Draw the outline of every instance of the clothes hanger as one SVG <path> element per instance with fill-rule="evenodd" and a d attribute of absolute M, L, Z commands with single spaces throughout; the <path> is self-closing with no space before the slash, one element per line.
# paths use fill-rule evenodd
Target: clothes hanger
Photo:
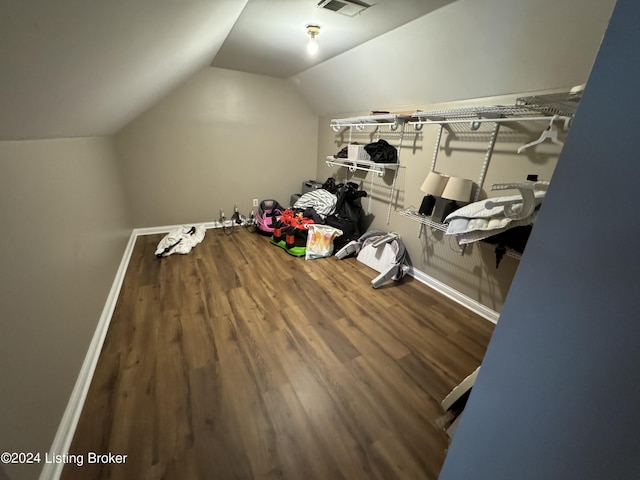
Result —
<path fill-rule="evenodd" d="M 558 119 L 558 115 L 554 115 L 551 119 L 549 126 L 543 131 L 540 137 L 536 140 L 518 148 L 517 153 L 520 153 L 526 149 L 532 146 L 542 143 L 548 139 L 552 142 L 559 145 L 564 145 L 558 138 L 558 132 L 554 129 L 553 125 L 554 121 Z"/>

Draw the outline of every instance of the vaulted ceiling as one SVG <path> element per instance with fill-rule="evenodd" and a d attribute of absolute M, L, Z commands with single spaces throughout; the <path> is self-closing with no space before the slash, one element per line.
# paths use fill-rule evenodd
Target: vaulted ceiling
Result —
<path fill-rule="evenodd" d="M 335 11 L 325 8 L 318 8 L 319 0 L 250 0 L 210 65 L 223 68 L 286 78 L 353 48 L 362 43 L 378 36 L 454 1 L 450 0 L 365 0 L 370 7 L 352 15 L 349 9 Z M 319 50 L 315 57 L 307 54 L 305 47 L 309 37 L 305 28 L 307 24 L 315 24 L 321 27 L 317 39 Z"/>
<path fill-rule="evenodd" d="M 209 64 L 226 38 L 245 5 L 246 0 L 108 0 L 5 0 L 0 8 L 0 57 L 3 63 L 0 78 L 0 139 L 89 136 L 111 134 L 130 121 L 190 75 Z"/>
<path fill-rule="evenodd" d="M 368 0 L 371 7 L 353 17 L 317 8 L 317 0 L 110 0 L 4 0 L 0 6 L 0 57 L 3 61 L 0 77 L 0 140 L 108 135 L 117 131 L 189 77 L 208 65 L 286 78 L 438 8 L 453 0 Z M 317 23 L 321 26 L 319 54 L 313 58 L 305 56 L 304 48 L 307 40 L 306 23 Z"/>

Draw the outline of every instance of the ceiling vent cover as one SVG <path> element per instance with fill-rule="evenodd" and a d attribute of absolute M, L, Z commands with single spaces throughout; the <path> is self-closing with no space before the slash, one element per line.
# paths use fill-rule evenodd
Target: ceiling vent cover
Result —
<path fill-rule="evenodd" d="M 347 16 L 352 17 L 360 13 L 371 6 L 363 2 L 351 0 L 322 0 L 316 5 L 320 8 L 328 10 Z"/>

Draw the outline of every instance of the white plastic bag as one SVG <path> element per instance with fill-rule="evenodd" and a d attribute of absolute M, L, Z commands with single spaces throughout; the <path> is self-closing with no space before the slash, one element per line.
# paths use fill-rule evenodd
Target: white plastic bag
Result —
<path fill-rule="evenodd" d="M 328 225 L 309 224 L 307 227 L 308 233 L 306 247 L 305 259 L 312 259 L 328 257 L 332 255 L 334 248 L 334 239 L 344 233 L 340 230 Z"/>

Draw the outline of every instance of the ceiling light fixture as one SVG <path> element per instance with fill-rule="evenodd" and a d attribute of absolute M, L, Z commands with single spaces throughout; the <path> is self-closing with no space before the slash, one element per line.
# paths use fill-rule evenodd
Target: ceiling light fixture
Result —
<path fill-rule="evenodd" d="M 307 33 L 310 37 L 307 45 L 307 53 L 311 55 L 315 55 L 318 51 L 318 44 L 316 38 L 320 31 L 320 26 L 315 24 L 306 24 Z"/>

